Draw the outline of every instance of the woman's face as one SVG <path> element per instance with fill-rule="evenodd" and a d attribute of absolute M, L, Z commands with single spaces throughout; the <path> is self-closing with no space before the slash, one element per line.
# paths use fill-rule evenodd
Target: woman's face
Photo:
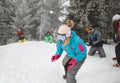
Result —
<path fill-rule="evenodd" d="M 70 37 L 67 37 L 66 39 L 62 41 L 66 46 L 69 42 L 70 40 Z"/>
<path fill-rule="evenodd" d="M 92 30 L 89 30 L 86 32 L 91 33 L 92 33 Z"/>
<path fill-rule="evenodd" d="M 58 39 L 64 41 L 66 38 L 66 34 L 59 34 L 58 32 L 57 37 Z"/>
<path fill-rule="evenodd" d="M 85 29 L 87 33 L 92 33 L 92 28 L 89 28 L 89 27 Z"/>
<path fill-rule="evenodd" d="M 62 41 L 62 42 L 66 44 L 67 43 L 68 43 L 70 38 L 65 35 L 67 34 L 59 34 L 59 32 L 57 36 L 58 38 L 58 39 Z"/>

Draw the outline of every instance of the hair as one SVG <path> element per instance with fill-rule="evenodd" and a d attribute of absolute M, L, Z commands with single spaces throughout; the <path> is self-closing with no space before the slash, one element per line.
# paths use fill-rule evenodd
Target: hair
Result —
<path fill-rule="evenodd" d="M 74 24 L 73 20 L 68 20 L 67 19 L 66 24 L 68 27 L 73 28 Z"/>

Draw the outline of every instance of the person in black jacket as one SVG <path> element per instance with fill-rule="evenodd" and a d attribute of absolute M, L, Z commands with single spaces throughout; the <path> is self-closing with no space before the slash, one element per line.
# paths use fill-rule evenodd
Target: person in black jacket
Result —
<path fill-rule="evenodd" d="M 94 28 L 88 27 L 85 29 L 88 34 L 87 36 L 88 38 L 88 43 L 91 47 L 88 53 L 88 55 L 93 56 L 96 51 L 98 51 L 98 53 L 99 53 L 101 58 L 106 57 L 106 55 L 103 48 L 103 43 L 101 39 L 101 33 L 99 31 L 92 29 Z"/>

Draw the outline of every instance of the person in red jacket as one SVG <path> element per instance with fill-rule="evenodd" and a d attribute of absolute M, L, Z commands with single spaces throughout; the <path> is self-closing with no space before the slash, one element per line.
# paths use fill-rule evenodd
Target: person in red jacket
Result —
<path fill-rule="evenodd" d="M 25 42 L 26 40 L 25 36 L 22 30 L 22 29 L 19 28 L 17 32 L 19 39 L 18 43 L 19 42 Z"/>
<path fill-rule="evenodd" d="M 117 60 L 117 63 L 112 66 L 119 67 L 120 67 L 120 15 L 116 14 L 115 16 L 114 14 L 112 21 L 113 19 L 113 27 L 115 38 L 117 45 L 115 47 L 115 51 L 116 57 L 111 58 L 114 60 Z"/>

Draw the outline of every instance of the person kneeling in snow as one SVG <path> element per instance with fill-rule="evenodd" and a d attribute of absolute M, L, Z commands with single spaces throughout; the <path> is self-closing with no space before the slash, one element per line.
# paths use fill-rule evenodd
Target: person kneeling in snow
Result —
<path fill-rule="evenodd" d="M 63 60 L 63 65 L 65 69 L 65 73 L 64 77 L 67 81 L 67 83 L 76 83 L 76 81 L 75 77 L 78 71 L 81 67 L 85 60 L 86 59 L 87 51 L 86 45 L 83 40 L 78 37 L 75 32 L 70 29 L 71 28 L 66 25 L 61 25 L 58 30 L 58 39 L 60 39 L 56 42 L 57 46 L 57 49 L 56 54 L 51 57 L 51 61 L 54 62 L 60 58 L 62 54 L 63 50 L 66 51 L 67 54 Z"/>
<path fill-rule="evenodd" d="M 103 43 L 101 39 L 101 33 L 99 31 L 92 29 L 94 28 L 88 27 L 84 30 L 89 34 L 87 35 L 89 44 L 91 47 L 88 53 L 88 55 L 93 56 L 96 51 L 98 51 L 98 53 L 99 53 L 101 58 L 106 57 L 106 55 L 103 48 Z"/>

